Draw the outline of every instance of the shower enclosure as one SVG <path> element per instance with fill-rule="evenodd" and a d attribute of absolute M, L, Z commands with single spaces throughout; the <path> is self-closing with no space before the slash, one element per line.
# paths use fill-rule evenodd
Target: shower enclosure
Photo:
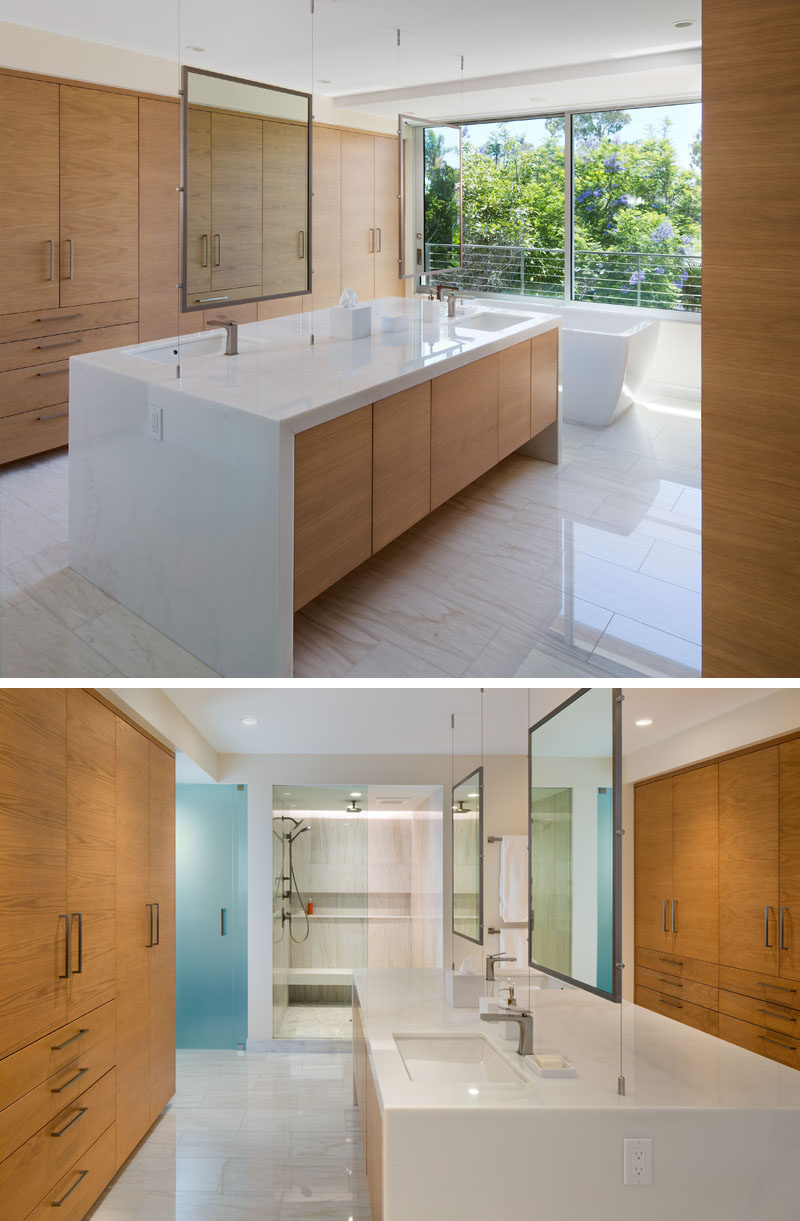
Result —
<path fill-rule="evenodd" d="M 273 790 L 273 1034 L 275 1038 L 349 1038 L 351 1034 L 351 985 L 353 968 L 368 966 L 441 966 L 442 938 L 442 794 L 439 786 L 380 786 L 355 784 L 332 786 L 276 786 Z"/>

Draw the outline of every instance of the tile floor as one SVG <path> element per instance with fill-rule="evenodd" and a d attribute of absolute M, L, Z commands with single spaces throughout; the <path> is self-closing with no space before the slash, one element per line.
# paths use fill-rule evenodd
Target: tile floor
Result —
<path fill-rule="evenodd" d="M 442 677 L 695 676 L 700 669 L 700 421 L 697 401 L 650 397 L 603 431 L 565 424 L 561 467 L 513 455 L 303 609 L 296 617 L 295 676 Z M 0 674 L 7 677 L 217 677 L 211 669 L 67 568 L 67 454 L 62 452 L 13 465 L 0 472 Z"/>
<path fill-rule="evenodd" d="M 352 1039 L 352 1005 L 297 1003 L 292 1002 L 286 1011 L 276 1038 L 309 1039 L 318 1038 L 337 1039 Z"/>
<path fill-rule="evenodd" d="M 197 1051 L 177 1053 L 177 1094 L 150 1134 L 130 1158 L 89 1216 L 94 1221 L 229 1221 L 237 1217 L 279 1221 L 370 1221 L 359 1112 L 352 1104 L 352 1060 L 349 1047 L 340 1053 L 309 1054 Z"/>

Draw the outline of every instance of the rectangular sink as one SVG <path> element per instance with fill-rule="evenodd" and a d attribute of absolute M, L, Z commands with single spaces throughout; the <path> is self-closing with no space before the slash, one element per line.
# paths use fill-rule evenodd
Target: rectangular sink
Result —
<path fill-rule="evenodd" d="M 501 1056 L 487 1039 L 479 1035 L 405 1035 L 395 1034 L 395 1041 L 411 1080 L 419 1082 L 435 1082 L 506 1083 L 517 1084 L 527 1079 L 519 1073 Z"/>
<path fill-rule="evenodd" d="M 195 338 L 188 338 L 178 342 L 177 340 L 150 346 L 139 345 L 123 349 L 124 354 L 138 358 L 166 364 L 175 364 L 203 356 L 224 354 L 226 339 L 223 332 Z"/>
<path fill-rule="evenodd" d="M 461 325 L 468 330 L 497 331 L 503 330 L 520 323 L 526 321 L 525 317 L 518 315 L 513 315 L 498 313 L 484 312 L 461 321 Z"/>

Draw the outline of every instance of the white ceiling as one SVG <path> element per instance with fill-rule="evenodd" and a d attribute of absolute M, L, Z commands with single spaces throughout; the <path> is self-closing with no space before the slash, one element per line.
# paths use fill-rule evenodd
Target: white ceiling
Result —
<path fill-rule="evenodd" d="M 411 90 L 420 115 L 434 104 L 428 85 L 461 80 L 460 57 L 464 60 L 465 104 L 464 114 L 490 114 L 512 105 L 530 109 L 530 97 L 543 98 L 542 106 L 591 103 L 600 99 L 627 101 L 695 95 L 699 89 L 699 55 L 692 56 L 693 66 L 681 65 L 681 52 L 699 46 L 701 0 L 567 0 L 559 4 L 536 4 L 526 0 L 390 0 L 317 0 L 313 24 L 308 0 L 177 0 L 138 0 L 135 5 L 89 0 L 0 0 L 0 20 L 45 30 L 275 84 L 335 96 L 384 93 L 384 97 L 363 106 L 377 113 L 396 113 L 396 89 Z M 460 85 L 455 93 L 437 95 L 436 113 L 461 113 Z M 656 54 L 663 66 L 643 75 L 634 58 Z M 676 31 L 672 22 L 688 17 L 696 22 L 690 29 Z M 205 53 L 190 52 L 187 46 L 204 46 Z M 578 87 L 576 76 L 592 83 Z M 398 53 L 396 29 L 402 30 Z M 513 83 L 501 78 L 517 73 Z M 348 96 L 348 107 L 358 103 Z"/>
<path fill-rule="evenodd" d="M 388 687 L 200 688 L 169 688 L 165 693 L 219 753 L 343 755 L 404 754 L 450 754 L 450 712 L 455 712 L 455 753 L 477 756 L 481 747 L 480 688 L 449 688 L 438 685 L 426 688 Z M 701 687 L 673 688 L 624 688 L 623 719 L 623 745 L 626 755 L 769 694 L 774 688 L 715 688 L 705 684 Z M 486 754 L 527 754 L 528 689 L 491 687 L 485 690 L 484 749 Z M 538 688 L 530 691 L 531 723 L 538 721 L 577 689 Z M 242 716 L 255 716 L 260 724 L 249 729 L 239 723 Z M 635 728 L 634 720 L 647 716 L 655 722 L 648 728 Z"/>

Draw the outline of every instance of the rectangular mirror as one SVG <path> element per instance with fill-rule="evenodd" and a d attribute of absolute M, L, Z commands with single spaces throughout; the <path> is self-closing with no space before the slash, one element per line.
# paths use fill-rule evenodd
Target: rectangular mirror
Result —
<path fill-rule="evenodd" d="M 621 973 L 618 967 L 621 934 L 621 691 L 607 688 L 581 690 L 529 730 L 529 762 L 530 964 L 570 983 L 618 1002 L 621 998 Z"/>
<path fill-rule="evenodd" d="M 310 167 L 311 148 L 310 95 L 195 69 L 182 67 L 182 222 L 181 307 L 183 311 L 311 292 Z"/>
<path fill-rule="evenodd" d="M 400 201 L 399 231 L 400 235 L 400 274 L 402 278 L 433 274 L 433 279 L 447 280 L 447 272 L 461 268 L 463 240 L 462 193 L 462 128 L 457 124 L 424 120 L 406 115 L 398 115 L 398 142 Z"/>
<path fill-rule="evenodd" d="M 452 927 L 454 933 L 479 945 L 483 943 L 483 768 L 479 767 L 452 788 L 452 888 L 453 894 Z"/>

